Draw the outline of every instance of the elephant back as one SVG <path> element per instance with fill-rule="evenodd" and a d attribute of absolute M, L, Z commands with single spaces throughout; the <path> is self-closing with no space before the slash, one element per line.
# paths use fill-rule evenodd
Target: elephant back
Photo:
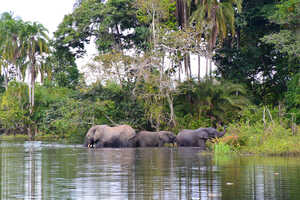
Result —
<path fill-rule="evenodd" d="M 121 147 L 132 147 L 134 146 L 133 141 L 130 141 L 130 139 L 134 137 L 136 134 L 135 130 L 130 126 L 128 125 L 120 125 L 118 126 L 112 127 L 108 127 L 110 128 L 110 132 L 115 135 L 118 136 L 118 139 Z"/>
<path fill-rule="evenodd" d="M 117 127 L 121 128 L 120 129 L 120 134 L 124 135 L 125 137 L 125 135 L 130 136 L 132 136 L 136 134 L 135 130 L 130 126 L 128 125 L 121 125 Z"/>

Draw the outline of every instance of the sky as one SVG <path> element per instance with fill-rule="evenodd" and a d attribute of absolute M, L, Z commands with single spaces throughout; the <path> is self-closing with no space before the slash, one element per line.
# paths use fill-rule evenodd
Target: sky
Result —
<path fill-rule="evenodd" d="M 0 13 L 7 12 L 12 12 L 15 17 L 21 17 L 22 21 L 27 21 L 38 22 L 44 25 L 48 29 L 50 38 L 52 38 L 54 33 L 57 29 L 58 25 L 63 21 L 64 15 L 69 14 L 72 12 L 75 0 L 0 0 Z M 87 55 L 82 58 L 75 60 L 81 72 L 85 72 L 85 65 L 91 61 L 93 57 L 97 52 L 94 44 L 89 44 L 91 45 L 86 46 L 87 50 Z M 195 56 L 191 56 L 192 68 L 195 71 L 192 73 L 197 73 L 196 68 L 197 70 L 197 56 L 193 55 Z M 201 57 L 201 67 L 202 65 L 201 75 L 204 76 L 205 72 L 204 73 L 205 59 Z"/>
<path fill-rule="evenodd" d="M 47 28 L 49 32 L 49 36 L 52 37 L 54 31 L 56 31 L 58 25 L 62 22 L 64 15 L 68 14 L 72 12 L 75 0 L 0 0 L 0 13 L 7 12 L 12 12 L 15 16 L 20 17 L 24 21 L 32 21 L 38 22 L 42 24 Z"/>
<path fill-rule="evenodd" d="M 64 15 L 70 14 L 72 12 L 75 0 L 0 0 L 0 13 L 7 12 L 12 12 L 14 17 L 20 17 L 24 21 L 39 22 L 47 28 L 49 32 L 48 34 L 51 39 L 54 33 L 57 29 L 58 25 L 63 21 Z M 76 60 L 77 63 L 80 69 L 88 62 L 89 62 L 92 56 L 95 51 L 95 47 L 87 47 L 88 53 L 85 57 Z"/>

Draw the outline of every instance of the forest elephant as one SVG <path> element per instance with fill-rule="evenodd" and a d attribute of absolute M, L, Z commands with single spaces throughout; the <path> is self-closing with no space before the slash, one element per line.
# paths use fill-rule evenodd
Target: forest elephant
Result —
<path fill-rule="evenodd" d="M 176 140 L 176 136 L 172 132 L 168 131 L 161 131 L 155 132 L 145 131 L 141 131 L 135 135 L 135 142 L 137 147 L 161 147 L 165 145 L 166 144 L 174 144 Z"/>
<path fill-rule="evenodd" d="M 184 146 L 197 147 L 201 147 L 201 149 L 206 149 L 206 142 L 207 140 L 217 138 L 222 137 L 225 135 L 226 131 L 226 127 L 224 127 L 224 131 L 223 132 L 219 132 L 214 128 L 199 128 L 195 130 L 189 130 L 185 129 L 179 132 L 176 138 L 177 146 Z"/>
<path fill-rule="evenodd" d="M 135 137 L 136 133 L 134 129 L 128 125 L 121 125 L 113 127 L 111 127 L 107 125 L 96 125 L 92 127 L 91 127 L 87 133 L 85 137 L 85 141 L 84 146 L 89 147 L 99 148 L 108 147 L 135 147 L 135 144 L 133 138 Z"/>

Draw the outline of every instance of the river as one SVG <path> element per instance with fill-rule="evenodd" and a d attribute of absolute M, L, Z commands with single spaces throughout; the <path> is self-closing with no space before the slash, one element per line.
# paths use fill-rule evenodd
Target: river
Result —
<path fill-rule="evenodd" d="M 156 148 L 88 149 L 78 145 L 69 145 L 41 142 L 19 142 L 15 143 L 0 141 L 1 157 L 0 162 L 1 178 L 0 199 L 111 199 L 115 200 L 134 199 L 173 199 L 214 199 L 237 200 L 258 199 L 287 200 L 300 199 L 300 157 L 270 157 L 223 155 L 215 155 L 201 151 L 197 148 Z"/>

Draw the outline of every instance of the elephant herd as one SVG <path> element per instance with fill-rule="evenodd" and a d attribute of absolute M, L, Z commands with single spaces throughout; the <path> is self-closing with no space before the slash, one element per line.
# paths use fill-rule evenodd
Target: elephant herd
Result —
<path fill-rule="evenodd" d="M 113 127 L 106 125 L 95 125 L 89 129 L 85 137 L 85 141 L 84 146 L 91 148 L 118 147 L 161 147 L 167 144 L 173 144 L 177 143 L 177 146 L 181 147 L 199 147 L 202 149 L 206 149 L 206 141 L 210 139 L 222 137 L 226 132 L 225 126 L 223 132 L 219 132 L 213 128 L 200 128 L 193 130 L 185 129 L 179 132 L 177 136 L 173 133 L 169 131 L 161 131 L 155 132 L 145 131 L 141 131 L 137 133 L 133 128 L 128 125 L 121 125 Z"/>

